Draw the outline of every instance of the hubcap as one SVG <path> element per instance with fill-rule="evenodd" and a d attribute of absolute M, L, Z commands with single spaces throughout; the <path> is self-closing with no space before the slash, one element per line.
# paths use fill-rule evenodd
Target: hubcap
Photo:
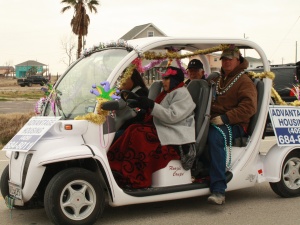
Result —
<path fill-rule="evenodd" d="M 298 158 L 290 158 L 285 164 L 283 168 L 283 179 L 286 186 L 290 189 L 296 190 L 296 189 L 300 188 L 300 159 Z"/>
<path fill-rule="evenodd" d="M 89 183 L 83 180 L 75 180 L 66 185 L 61 194 L 60 199 L 60 206 L 64 214 L 69 218 L 73 220 L 82 220 L 89 216 L 93 211 L 95 207 L 96 203 L 96 194 L 94 189 L 92 185 Z"/>

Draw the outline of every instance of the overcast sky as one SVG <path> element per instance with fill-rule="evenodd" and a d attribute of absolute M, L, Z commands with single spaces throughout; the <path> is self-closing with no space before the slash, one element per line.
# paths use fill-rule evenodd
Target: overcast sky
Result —
<path fill-rule="evenodd" d="M 97 15 L 89 13 L 91 22 L 85 46 L 90 47 L 100 42 L 104 42 L 118 39 L 134 27 L 143 24 L 152 23 L 169 36 L 216 37 L 223 37 L 244 38 L 244 36 L 260 45 L 266 53 L 268 58 L 273 64 L 294 63 L 296 58 L 296 40 L 298 44 L 298 52 L 300 52 L 300 0 L 205 0 L 153 0 L 149 1 L 141 0 L 101 0 Z M 71 34 L 70 22 L 73 14 L 73 9 L 61 15 L 60 11 L 63 6 L 60 0 L 0 0 L 0 66 L 8 64 L 15 65 L 31 59 L 49 65 L 50 74 L 62 74 L 67 66 L 61 61 L 65 56 L 60 42 Z M 300 61 L 300 54 L 298 54 L 297 61 Z"/>

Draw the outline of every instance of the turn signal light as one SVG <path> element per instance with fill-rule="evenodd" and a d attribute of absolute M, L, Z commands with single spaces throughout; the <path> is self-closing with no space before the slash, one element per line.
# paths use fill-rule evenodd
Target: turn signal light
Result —
<path fill-rule="evenodd" d="M 65 130 L 72 130 L 73 128 L 71 124 L 67 124 L 64 126 Z"/>

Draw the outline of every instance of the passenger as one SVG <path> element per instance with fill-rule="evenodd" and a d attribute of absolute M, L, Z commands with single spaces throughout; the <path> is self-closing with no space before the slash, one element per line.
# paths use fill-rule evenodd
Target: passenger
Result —
<path fill-rule="evenodd" d="M 138 97 L 137 105 L 131 106 L 137 106 L 147 111 L 147 115 L 142 124 L 134 124 L 128 127 L 123 134 L 110 148 L 108 152 L 108 158 L 111 168 L 115 175 L 118 174 L 121 178 L 118 182 L 120 186 L 129 186 L 133 188 L 146 188 L 152 185 L 152 173 L 165 167 L 172 160 L 180 159 L 176 146 L 195 142 L 195 124 L 193 112 L 195 105 L 188 91 L 184 85 L 184 75 L 181 69 L 174 67 L 168 67 L 166 72 L 162 75 L 163 91 L 157 97 L 155 101 L 151 100 L 146 97 Z"/>
<path fill-rule="evenodd" d="M 189 79 L 185 81 L 185 84 L 188 85 L 191 80 L 198 79 L 205 79 L 203 65 L 201 61 L 197 59 L 192 59 L 189 63 L 187 68 L 187 72 L 189 77 Z"/>
<path fill-rule="evenodd" d="M 208 199 L 209 203 L 221 205 L 221 204 L 225 203 L 225 190 L 227 187 L 225 172 L 228 165 L 226 158 L 228 155 L 230 164 L 230 154 L 226 148 L 226 143 L 228 144 L 238 137 L 244 136 L 246 135 L 250 119 L 257 111 L 257 91 L 252 81 L 244 71 L 248 66 L 248 61 L 242 57 L 238 48 L 231 44 L 230 48 L 223 51 L 220 58 L 222 60 L 221 75 L 217 78 L 214 79 L 216 83 L 216 95 L 211 107 L 211 123 L 208 136 L 208 145 L 211 162 L 210 169 L 210 188 L 211 194 Z"/>
<path fill-rule="evenodd" d="M 144 81 L 139 72 L 135 69 L 134 68 L 132 75 L 126 80 L 122 83 L 120 87 L 120 91 L 125 90 L 130 91 L 138 95 L 139 96 L 148 96 L 149 91 Z M 119 128 L 115 135 L 114 141 L 122 135 L 127 127 L 134 123 L 139 122 L 143 120 L 146 113 L 145 110 L 138 110 L 140 111 L 135 111 L 136 116 L 125 121 L 123 125 Z M 117 118 L 118 117 L 127 117 L 123 114 L 131 114 L 128 111 L 136 110 L 128 107 L 116 113 Z M 119 119 L 123 119 L 125 118 L 121 118 Z"/>

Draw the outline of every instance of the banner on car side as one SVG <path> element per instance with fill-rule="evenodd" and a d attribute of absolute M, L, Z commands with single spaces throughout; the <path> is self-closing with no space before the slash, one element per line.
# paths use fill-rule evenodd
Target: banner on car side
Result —
<path fill-rule="evenodd" d="M 278 146 L 285 146 L 289 145 L 291 146 L 300 145 L 300 107 L 292 106 L 279 106 L 275 105 L 273 106 L 269 106 L 269 113 L 273 127 L 274 132 L 276 137 Z"/>

